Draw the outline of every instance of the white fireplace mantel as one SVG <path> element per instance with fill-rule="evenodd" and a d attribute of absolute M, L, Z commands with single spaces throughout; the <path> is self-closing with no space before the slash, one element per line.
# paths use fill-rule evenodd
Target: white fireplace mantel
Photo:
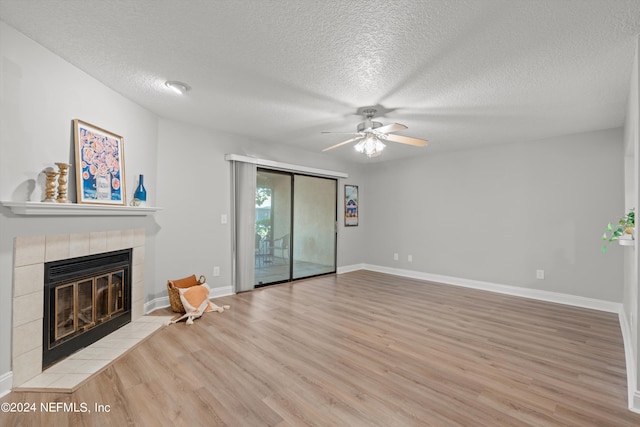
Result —
<path fill-rule="evenodd" d="M 158 207 L 142 207 L 120 206 L 101 205 L 66 203 L 24 202 L 0 201 L 0 205 L 9 208 L 15 215 L 50 216 L 149 216 L 162 209 Z"/>

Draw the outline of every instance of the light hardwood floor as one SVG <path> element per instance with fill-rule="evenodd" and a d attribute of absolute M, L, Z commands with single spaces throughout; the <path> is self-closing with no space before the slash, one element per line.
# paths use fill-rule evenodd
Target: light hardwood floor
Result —
<path fill-rule="evenodd" d="M 355 426 L 640 426 L 640 415 L 628 411 L 623 345 L 617 315 L 359 270 L 338 276 L 331 275 L 290 284 L 279 285 L 215 300 L 232 308 L 224 313 L 208 313 L 191 326 L 181 323 L 162 329 L 72 394 L 10 393 L 1 402 L 64 402 L 87 405 L 91 413 L 50 413 L 0 414 L 1 426 L 127 426 L 199 426 L 203 425 L 256 426 L 320 425 Z M 95 413 L 94 404 L 110 405 L 110 413 Z"/>

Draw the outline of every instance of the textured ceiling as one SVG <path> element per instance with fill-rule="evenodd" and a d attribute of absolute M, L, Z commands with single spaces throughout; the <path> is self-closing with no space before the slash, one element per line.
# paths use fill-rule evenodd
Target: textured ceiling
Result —
<path fill-rule="evenodd" d="M 321 131 L 354 131 L 361 118 L 355 114 L 359 107 L 378 104 L 389 110 L 380 120 L 384 125 L 396 121 L 409 127 L 398 134 L 428 139 L 432 143 L 425 149 L 390 143 L 380 158 L 368 160 L 346 145 L 325 154 L 351 161 L 377 161 L 496 144 L 534 140 L 551 136 L 621 126 L 624 122 L 634 48 L 640 28 L 640 1 L 636 0 L 455 0 L 352 0 L 0 0 L 0 19 L 20 31 L 121 94 L 159 115 L 263 141 L 289 144 L 317 152 L 346 138 L 341 135 L 325 135 Z M 162 84 L 167 80 L 181 80 L 193 87 L 184 97 L 172 94 Z"/>

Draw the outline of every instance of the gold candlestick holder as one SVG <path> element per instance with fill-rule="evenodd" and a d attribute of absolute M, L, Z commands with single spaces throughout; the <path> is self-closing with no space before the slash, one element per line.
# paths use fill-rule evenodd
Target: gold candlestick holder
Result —
<path fill-rule="evenodd" d="M 56 201 L 59 203 L 70 203 L 67 197 L 68 187 L 67 189 L 68 181 L 68 170 L 71 165 L 66 163 L 54 163 L 59 167 L 58 190 L 58 195 Z"/>
<path fill-rule="evenodd" d="M 59 173 L 52 168 L 48 168 L 44 170 L 46 176 L 45 197 L 41 202 L 56 202 L 56 179 Z"/>

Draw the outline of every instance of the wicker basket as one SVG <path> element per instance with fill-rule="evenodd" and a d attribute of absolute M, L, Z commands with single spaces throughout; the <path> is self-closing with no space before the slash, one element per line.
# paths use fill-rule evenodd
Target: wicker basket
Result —
<path fill-rule="evenodd" d="M 167 285 L 168 293 L 171 307 L 173 312 L 180 313 L 185 313 L 185 310 L 181 301 L 180 297 L 179 288 L 188 288 L 192 286 L 200 285 L 206 282 L 206 278 L 203 274 L 197 280 L 195 275 L 176 280 L 168 280 Z"/>

